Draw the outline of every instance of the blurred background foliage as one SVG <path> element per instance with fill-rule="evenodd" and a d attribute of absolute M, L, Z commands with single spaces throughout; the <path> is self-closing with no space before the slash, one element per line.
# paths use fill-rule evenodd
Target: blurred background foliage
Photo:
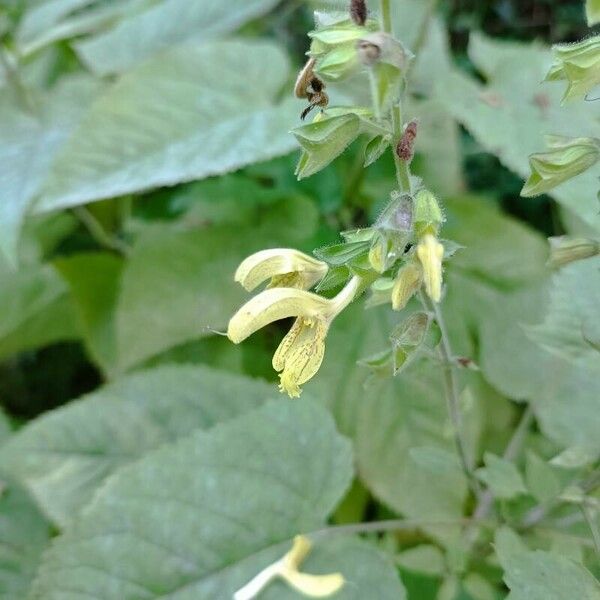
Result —
<path fill-rule="evenodd" d="M 338 241 L 340 231 L 373 223 L 395 185 L 391 155 L 363 170 L 364 143 L 356 140 L 330 167 L 298 183 L 293 174 L 298 155 L 290 129 L 298 124 L 302 102 L 291 98 L 294 78 L 304 59 L 315 8 L 345 3 L 262 0 L 194 3 L 175 0 L 1 0 L 0 5 L 0 249 L 0 403 L 4 437 L 15 431 L 0 461 L 0 470 L 25 483 L 50 524 L 27 502 L 0 504 L 5 516 L 32 529 L 27 568 L 0 580 L 0 598 L 17 598 L 28 586 L 48 536 L 61 528 L 121 462 L 98 465 L 79 461 L 85 452 L 106 453 L 120 445 L 135 459 L 191 431 L 182 418 L 166 432 L 152 420 L 180 409 L 199 387 L 212 394 L 221 384 L 211 378 L 217 368 L 238 393 L 236 376 L 264 378 L 275 391 L 271 357 L 287 325 L 274 324 L 237 348 L 219 333 L 245 297 L 231 279 L 241 258 L 264 247 L 296 247 L 306 252 Z M 542 149 L 544 133 L 599 136 L 598 104 L 561 108 L 559 87 L 540 83 L 550 63 L 549 44 L 589 35 L 581 0 L 456 0 L 441 3 L 415 68 L 410 113 L 421 118 L 414 169 L 444 202 L 447 220 L 443 236 L 465 246 L 448 267 L 445 311 L 455 352 L 472 360 L 478 370 L 463 370 L 463 401 L 473 454 L 482 462 L 485 451 L 501 455 L 527 401 L 534 407 L 536 422 L 518 466 L 527 477 L 528 493 L 509 495 L 498 508 L 509 523 L 536 505 L 536 477 L 562 490 L 570 474 L 548 465 L 549 459 L 568 452 L 576 476 L 584 475 L 600 454 L 599 284 L 597 259 L 580 262 L 554 274 L 547 266 L 547 237 L 565 234 L 599 236 L 597 173 L 590 173 L 546 196 L 519 198 L 530 152 Z M 465 480 L 456 472 L 438 374 L 422 360 L 394 382 L 370 376 L 356 361 L 381 348 L 394 318 L 385 307 L 367 311 L 357 302 L 332 327 L 324 367 L 305 393 L 328 407 L 342 433 L 353 439 L 358 476 L 331 519 L 338 523 L 390 517 L 457 519 L 471 510 Z M 409 600 L 492 600 L 503 596 L 501 568 L 484 552 L 468 565 L 454 528 L 429 527 L 378 539 L 393 546 Z M 539 546 L 565 552 L 600 576 L 586 523 L 575 520 L 564 537 L 533 533 Z M 137 386 L 146 386 L 153 417 L 136 407 L 153 424 L 130 445 L 123 422 L 110 414 L 114 398 L 139 398 Z M 424 3 L 404 0 L 395 3 L 395 29 L 410 48 L 424 14 Z M 360 76 L 338 88 L 339 100 L 365 98 Z M 43 453 L 58 449 L 74 462 L 46 462 Z M 162 406 L 159 391 L 180 393 L 171 409 Z M 212 415 L 192 424 L 205 429 L 226 417 Z M 183 365 L 199 365 L 203 376 L 176 372 Z M 425 553 L 407 553 L 425 542 Z M 256 398 L 267 392 L 256 382 Z M 20 522 L 10 515 L 20 505 Z M 41 590 L 53 588 L 42 576 Z M 81 403 L 70 401 L 92 391 Z"/>

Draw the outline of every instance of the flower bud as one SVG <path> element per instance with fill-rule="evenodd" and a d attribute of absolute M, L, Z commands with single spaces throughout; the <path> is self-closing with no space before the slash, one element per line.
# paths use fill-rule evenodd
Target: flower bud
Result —
<path fill-rule="evenodd" d="M 376 23 L 372 21 L 366 21 L 364 25 L 359 25 L 348 19 L 331 24 L 309 33 L 312 40 L 309 55 L 317 60 L 315 71 L 326 80 L 335 81 L 345 78 L 359 68 L 359 63 L 356 44 L 364 36 L 377 27 Z"/>
<path fill-rule="evenodd" d="M 422 189 L 416 194 L 414 202 L 414 226 L 416 237 L 420 238 L 427 234 L 431 234 L 436 236 L 442 223 L 444 222 L 444 216 L 435 195 L 426 189 Z"/>
<path fill-rule="evenodd" d="M 357 48 L 360 62 L 367 66 L 371 66 L 377 62 L 384 63 L 392 66 L 401 71 L 405 70 L 410 62 L 415 56 L 401 44 L 402 43 L 389 34 L 378 31 L 366 35 L 357 42 Z"/>
<path fill-rule="evenodd" d="M 442 261 L 444 253 L 444 248 L 433 235 L 426 233 L 417 247 L 417 255 L 423 268 L 424 281 L 427 294 L 435 303 L 441 301 L 442 273 Z"/>
<path fill-rule="evenodd" d="M 598 35 L 573 44 L 557 44 L 552 47 L 554 61 L 546 77 L 546 81 L 566 80 L 568 84 L 562 102 L 578 98 L 582 98 L 593 88 L 600 83 L 600 36 Z"/>
<path fill-rule="evenodd" d="M 600 254 L 600 242 L 591 239 L 581 238 L 572 238 L 568 236 L 562 236 L 558 237 L 553 237 L 549 238 L 550 248 L 550 257 L 548 263 L 550 267 L 557 268 L 576 261 L 581 260 Z"/>
<path fill-rule="evenodd" d="M 421 267 L 418 263 L 411 261 L 406 264 L 399 270 L 395 280 L 391 295 L 392 305 L 393 310 L 399 311 L 403 309 L 411 298 L 419 289 L 423 281 L 423 271 Z"/>
<path fill-rule="evenodd" d="M 533 154 L 529 158 L 531 173 L 522 190 L 520 195 L 527 197 L 535 196 L 549 191 L 560 184 L 585 171 L 598 161 L 600 157 L 600 140 L 593 138 L 569 138 L 561 136 L 547 136 L 546 139 L 550 150 L 546 152 Z"/>
<path fill-rule="evenodd" d="M 374 236 L 368 256 L 369 262 L 373 269 L 379 273 L 385 272 L 390 266 L 390 254 L 392 249 L 391 240 L 389 236 L 382 232 L 376 232 Z"/>

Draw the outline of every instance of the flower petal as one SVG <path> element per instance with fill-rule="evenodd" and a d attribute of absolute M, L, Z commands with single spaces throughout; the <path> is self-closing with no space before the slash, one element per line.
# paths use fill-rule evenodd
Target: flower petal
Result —
<path fill-rule="evenodd" d="M 343 586 L 345 581 L 341 573 L 336 573 L 324 575 L 313 575 L 291 570 L 286 570 L 281 574 L 287 583 L 308 597 L 319 598 L 330 596 L 340 590 Z"/>
<path fill-rule="evenodd" d="M 259 329 L 275 321 L 293 316 L 297 317 L 301 316 L 308 318 L 327 315 L 331 309 L 331 301 L 315 294 L 305 291 L 292 288 L 274 288 L 265 290 L 244 304 L 231 319 L 228 326 L 228 337 L 235 343 L 239 343 Z"/>
<path fill-rule="evenodd" d="M 430 298 L 435 302 L 439 302 L 441 298 L 442 274 L 442 260 L 444 252 L 443 246 L 437 240 L 433 235 L 427 234 L 422 239 L 417 248 L 417 255 L 422 265 L 426 291 Z"/>
<path fill-rule="evenodd" d="M 309 289 L 326 274 L 328 267 L 325 263 L 294 249 L 276 248 L 257 252 L 244 260 L 239 266 L 235 274 L 235 281 L 239 282 L 246 290 L 251 291 L 268 279 L 274 279 L 273 285 L 296 287 L 303 289 Z"/>

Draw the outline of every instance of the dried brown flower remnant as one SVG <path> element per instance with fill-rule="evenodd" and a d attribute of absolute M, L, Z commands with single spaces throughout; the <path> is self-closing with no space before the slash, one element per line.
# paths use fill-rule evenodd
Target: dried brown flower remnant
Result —
<path fill-rule="evenodd" d="M 416 137 L 418 124 L 416 120 L 411 120 L 406 126 L 403 134 L 396 147 L 396 151 L 399 158 L 404 161 L 407 162 L 411 161 L 414 153 L 414 144 Z"/>
<path fill-rule="evenodd" d="M 325 90 L 325 84 L 314 72 L 315 58 L 311 56 L 300 72 L 295 83 L 294 92 L 297 98 L 307 98 L 309 101 L 309 106 L 302 111 L 301 116 L 302 121 L 314 107 L 318 107 L 325 108 L 328 104 L 329 98 Z"/>
<path fill-rule="evenodd" d="M 365 24 L 367 17 L 367 9 L 365 0 L 351 0 L 349 9 L 351 18 L 356 25 L 362 26 Z"/>

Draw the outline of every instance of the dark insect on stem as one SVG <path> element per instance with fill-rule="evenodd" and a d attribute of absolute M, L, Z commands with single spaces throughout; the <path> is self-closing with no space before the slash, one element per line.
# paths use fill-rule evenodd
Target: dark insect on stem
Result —
<path fill-rule="evenodd" d="M 414 144 L 417 134 L 417 129 L 418 125 L 417 121 L 413 120 L 406 125 L 404 132 L 396 147 L 397 156 L 402 160 L 406 162 L 411 161 L 414 153 Z"/>
<path fill-rule="evenodd" d="M 349 10 L 351 18 L 354 22 L 356 24 L 360 26 L 364 25 L 366 21 L 368 12 L 365 0 L 351 0 Z"/>
<path fill-rule="evenodd" d="M 309 106 L 300 114 L 303 121 L 309 113 L 316 107 L 324 108 L 328 105 L 329 99 L 325 89 L 325 84 L 314 72 L 315 59 L 311 57 L 300 72 L 296 81 L 294 90 L 296 97 L 309 99 Z"/>

